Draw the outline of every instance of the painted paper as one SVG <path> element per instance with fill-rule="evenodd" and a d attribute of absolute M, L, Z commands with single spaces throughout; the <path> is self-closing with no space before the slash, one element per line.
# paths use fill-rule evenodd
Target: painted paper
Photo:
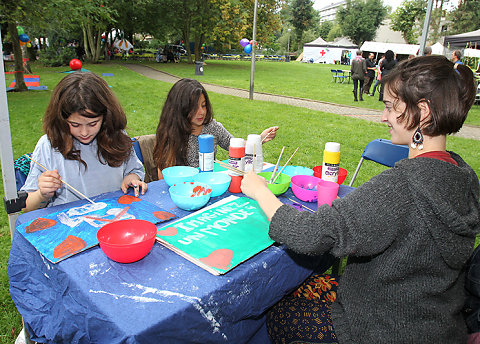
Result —
<path fill-rule="evenodd" d="M 122 197 L 99 200 L 92 204 L 88 203 L 78 207 L 69 208 L 40 217 L 17 227 L 18 231 L 46 258 L 53 263 L 55 263 L 87 249 L 98 244 L 96 235 L 99 229 L 105 224 L 120 220 L 131 219 L 142 219 L 156 224 L 176 218 L 176 215 L 163 210 L 155 205 L 136 197 L 129 195 L 122 195 Z"/>
<path fill-rule="evenodd" d="M 157 240 L 170 249 L 215 275 L 223 274 L 264 249 L 270 246 L 273 242 L 268 235 L 269 221 L 256 201 L 243 197 L 231 196 L 191 215 L 161 228 L 157 232 Z"/>

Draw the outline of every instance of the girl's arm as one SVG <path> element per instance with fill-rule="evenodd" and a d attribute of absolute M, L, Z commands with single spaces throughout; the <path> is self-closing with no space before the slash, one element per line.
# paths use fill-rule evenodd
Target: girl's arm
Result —
<path fill-rule="evenodd" d="M 26 212 L 34 210 L 45 207 L 58 189 L 62 187 L 61 177 L 56 169 L 52 171 L 46 171 L 39 176 L 38 181 L 38 189 L 33 192 L 29 192 L 26 202 L 26 207 L 22 210 Z"/>

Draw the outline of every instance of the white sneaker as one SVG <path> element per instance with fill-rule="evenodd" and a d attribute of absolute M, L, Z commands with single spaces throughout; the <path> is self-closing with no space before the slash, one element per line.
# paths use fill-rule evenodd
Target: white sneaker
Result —
<path fill-rule="evenodd" d="M 15 344 L 24 344 L 26 343 L 25 338 L 25 332 L 24 327 L 19 334 L 15 342 Z"/>

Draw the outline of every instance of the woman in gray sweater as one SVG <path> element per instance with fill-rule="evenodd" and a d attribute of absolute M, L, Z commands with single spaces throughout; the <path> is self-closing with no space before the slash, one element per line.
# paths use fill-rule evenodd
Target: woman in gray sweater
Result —
<path fill-rule="evenodd" d="M 466 343 L 467 331 L 461 313 L 464 297 L 464 273 L 462 269 L 473 249 L 476 234 L 480 231 L 479 181 L 473 169 L 455 153 L 446 151 L 446 135 L 457 132 L 461 128 L 475 97 L 473 74 L 466 66 L 455 66 L 443 56 L 425 56 L 402 62 L 385 78 L 384 110 L 381 121 L 388 125 L 392 143 L 410 145 L 408 158 L 398 162 L 394 168 L 384 171 L 343 198 L 335 200 L 330 207 L 324 204 L 315 213 L 301 212 L 280 202 L 268 189 L 264 180 L 250 172 L 242 181 L 242 192 L 257 201 L 271 221 L 269 235 L 276 241 L 297 252 L 318 255 L 329 252 L 338 257 L 348 256 L 348 263 L 339 283 L 337 300 L 331 306 L 332 333 L 326 334 L 343 343 Z M 273 342 L 290 342 L 277 338 Z"/>

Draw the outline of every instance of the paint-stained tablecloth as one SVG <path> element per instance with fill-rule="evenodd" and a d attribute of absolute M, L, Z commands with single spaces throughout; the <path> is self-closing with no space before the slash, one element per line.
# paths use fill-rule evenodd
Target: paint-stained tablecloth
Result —
<path fill-rule="evenodd" d="M 43 343 L 257 343 L 268 343 L 265 327 L 265 311 L 297 286 L 315 270 L 320 271 L 327 269 L 334 260 L 329 254 L 316 259 L 297 255 L 280 246 L 273 245 L 222 276 L 214 276 L 157 243 L 146 257 L 136 263 L 124 264 L 113 262 L 96 246 L 56 264 L 49 263 L 20 233 L 15 233 L 11 248 L 8 270 L 11 296 L 23 318 L 32 340 Z M 162 181 L 150 182 L 148 192 L 142 198 L 182 217 L 189 213 L 174 207 L 168 194 L 168 186 Z M 19 216 L 16 226 L 60 209 L 79 205 L 83 202 L 75 202 L 66 205 L 38 210 Z M 341 186 L 340 196 L 350 191 L 350 187 Z M 97 197 L 120 196 L 120 191 Z M 289 189 L 287 197 L 294 198 Z M 317 207 L 310 202 L 309 207 Z"/>

